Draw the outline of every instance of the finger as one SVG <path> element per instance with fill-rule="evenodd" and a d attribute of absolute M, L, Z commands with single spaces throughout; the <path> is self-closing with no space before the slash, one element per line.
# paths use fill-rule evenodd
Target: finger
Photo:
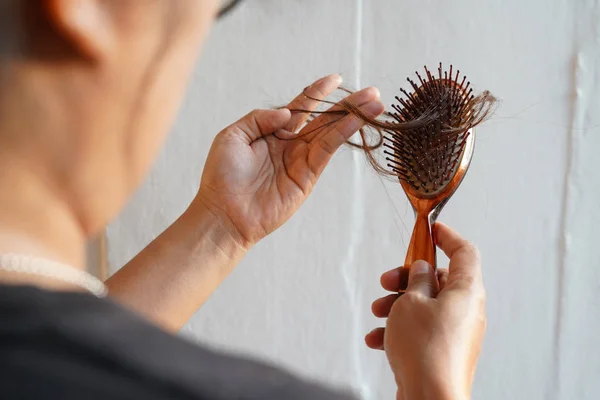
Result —
<path fill-rule="evenodd" d="M 385 328 L 377 328 L 369 332 L 365 337 L 365 342 L 368 347 L 372 349 L 379 350 L 384 350 L 384 338 Z"/>
<path fill-rule="evenodd" d="M 441 269 L 441 268 L 437 270 L 438 280 L 439 286 L 439 290 L 442 291 L 446 285 L 448 278 L 448 270 L 446 269 Z"/>
<path fill-rule="evenodd" d="M 284 127 L 288 123 L 291 118 L 291 113 L 287 108 L 275 110 L 254 110 L 226 129 L 225 131 L 239 137 L 249 145 L 256 140 L 264 136 L 270 135 Z"/>
<path fill-rule="evenodd" d="M 446 225 L 441 223 L 436 223 L 435 229 L 436 243 L 450 259 L 447 285 L 456 285 L 460 287 L 474 289 L 483 289 L 480 258 L 478 250 L 473 244 L 464 239 L 455 231 Z"/>
<path fill-rule="evenodd" d="M 387 318 L 394 303 L 398 299 L 399 295 L 397 294 L 391 294 L 376 300 L 372 303 L 371 310 L 375 317 L 382 318 Z"/>
<path fill-rule="evenodd" d="M 348 115 L 343 117 L 340 121 L 333 124 L 322 133 L 315 138 L 309 145 L 310 149 L 308 157 L 308 165 L 310 169 L 316 176 L 320 175 L 337 149 L 343 144 L 355 133 L 364 126 L 364 121 L 353 115 Z M 383 104 L 380 100 L 373 100 L 360 107 L 361 111 L 366 114 L 375 117 L 381 114 L 385 108 Z"/>
<path fill-rule="evenodd" d="M 310 113 L 322 102 L 314 99 L 324 99 L 332 93 L 342 82 L 341 75 L 333 74 L 320 79 L 307 88 L 298 96 L 294 100 L 288 104 L 287 108 L 291 110 L 302 110 L 308 112 L 293 112 L 292 117 L 286 126 L 285 129 L 290 132 L 296 132 L 306 121 L 310 115 Z"/>
<path fill-rule="evenodd" d="M 393 292 L 398 292 L 402 290 L 405 290 L 408 284 L 409 268 L 399 267 L 386 272 L 381 276 L 380 281 L 382 287 L 386 290 Z"/>
<path fill-rule="evenodd" d="M 338 104 L 329 108 L 325 113 L 321 114 L 316 118 L 307 124 L 299 133 L 300 137 L 306 142 L 310 142 L 314 139 L 333 126 L 342 122 L 349 115 L 340 114 L 335 114 L 336 111 L 343 112 L 344 108 Z M 345 98 L 345 100 L 356 106 L 360 107 L 372 101 L 380 100 L 380 94 L 378 89 L 373 87 L 369 87 L 353 93 Z"/>
<path fill-rule="evenodd" d="M 427 262 L 420 260 L 418 260 L 411 265 L 409 275 L 409 280 L 407 289 L 407 293 L 413 293 L 422 295 L 426 297 L 434 297 L 438 291 L 438 283 L 432 267 Z"/>

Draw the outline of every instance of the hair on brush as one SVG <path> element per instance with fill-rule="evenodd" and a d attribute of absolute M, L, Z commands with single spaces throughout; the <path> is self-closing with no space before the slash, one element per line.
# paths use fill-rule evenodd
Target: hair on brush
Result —
<path fill-rule="evenodd" d="M 400 88 L 402 96 L 396 96 L 397 104 L 392 105 L 393 111 L 386 111 L 379 117 L 370 116 L 345 99 L 337 103 L 312 97 L 304 93 L 307 98 L 333 105 L 337 104 L 340 109 L 335 111 L 321 111 L 315 112 L 299 109 L 291 109 L 291 113 L 310 113 L 310 120 L 321 114 L 337 114 L 341 117 L 351 114 L 361 119 L 366 125 L 359 132 L 361 139 L 358 144 L 348 141 L 348 145 L 363 150 L 370 165 L 382 176 L 395 177 L 426 193 L 434 193 L 436 187 L 442 186 L 450 179 L 459 159 L 468 132 L 488 119 L 495 109 L 496 99 L 488 90 L 475 95 L 469 81 L 450 65 L 449 70 L 444 71 L 440 62 L 436 76 L 425 67 L 424 77 L 416 71 L 417 82 L 407 77 L 412 92 Z M 373 151 L 384 147 L 385 163 L 378 161 Z M 322 129 L 336 121 L 314 128 Z M 341 88 L 345 92 L 352 93 L 349 89 Z"/>

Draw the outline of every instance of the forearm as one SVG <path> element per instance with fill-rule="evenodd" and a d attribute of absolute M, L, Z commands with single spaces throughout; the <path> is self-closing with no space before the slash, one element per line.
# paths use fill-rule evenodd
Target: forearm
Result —
<path fill-rule="evenodd" d="M 422 391 L 413 391 L 408 394 L 403 394 L 400 392 L 397 393 L 397 400 L 404 400 L 408 399 L 413 400 L 429 400 L 433 399 L 438 400 L 469 400 L 469 398 L 464 396 L 455 395 L 450 392 L 435 390 L 424 390 Z"/>
<path fill-rule="evenodd" d="M 450 377 L 437 379 L 423 376 L 419 379 L 414 379 L 402 388 L 400 386 L 397 394 L 397 399 L 424 400 L 434 399 L 439 400 L 469 400 L 471 396 L 462 393 L 455 387 L 459 386 L 452 383 Z"/>
<path fill-rule="evenodd" d="M 214 215 L 204 208 L 189 208 L 180 218 L 133 259 L 106 282 L 110 295 L 126 306 L 143 315 L 167 330 L 178 331 L 202 305 L 245 255 L 245 250 L 233 240 Z"/>

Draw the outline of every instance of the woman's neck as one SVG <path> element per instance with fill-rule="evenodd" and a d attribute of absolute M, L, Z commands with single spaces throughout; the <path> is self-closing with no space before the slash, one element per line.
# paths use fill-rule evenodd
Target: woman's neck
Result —
<path fill-rule="evenodd" d="M 3 155 L 0 159 L 0 253 L 14 253 L 50 259 L 67 264 L 80 269 L 85 269 L 85 252 L 86 236 L 73 210 L 45 178 L 35 173 L 10 157 Z"/>

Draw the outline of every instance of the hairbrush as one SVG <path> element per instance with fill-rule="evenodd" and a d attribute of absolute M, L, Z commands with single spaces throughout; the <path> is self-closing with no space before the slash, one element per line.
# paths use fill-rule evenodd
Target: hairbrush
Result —
<path fill-rule="evenodd" d="M 432 228 L 440 212 L 462 182 L 469 168 L 473 154 L 475 141 L 473 128 L 484 120 L 490 112 L 494 99 L 487 91 L 478 96 L 474 96 L 466 77 L 460 75 L 460 71 L 453 72 L 452 65 L 448 71 L 443 71 L 441 63 L 436 76 L 425 67 L 424 77 L 417 72 L 418 83 L 408 78 L 412 91 L 401 90 L 404 96 L 395 98 L 399 104 L 392 105 L 394 112 L 388 113 L 401 126 L 408 126 L 410 122 L 420 121 L 414 129 L 384 129 L 384 142 L 387 165 L 398 178 L 411 204 L 415 214 L 415 224 L 403 267 L 408 268 L 417 260 L 424 260 L 436 269 L 436 248 Z"/>

